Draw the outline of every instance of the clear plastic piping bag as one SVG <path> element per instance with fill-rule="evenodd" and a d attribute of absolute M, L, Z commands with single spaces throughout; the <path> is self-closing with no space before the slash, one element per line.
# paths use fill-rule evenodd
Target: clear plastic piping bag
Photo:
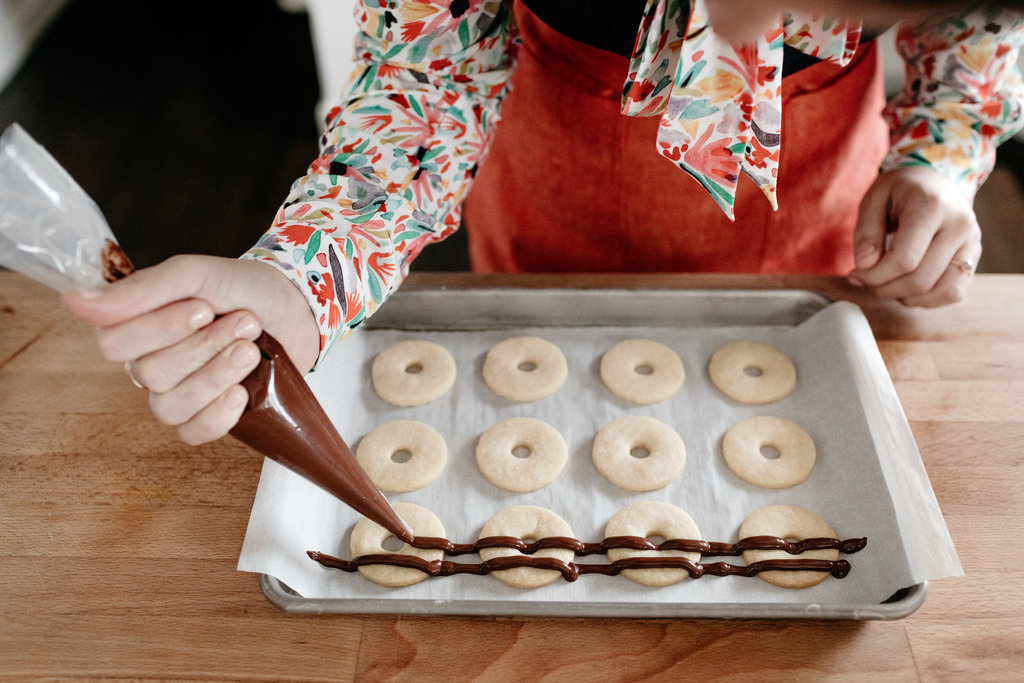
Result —
<path fill-rule="evenodd" d="M 0 265 L 22 273 L 58 291 L 93 288 L 131 272 L 131 268 L 100 209 L 59 163 L 16 122 L 9 126 L 0 137 Z"/>

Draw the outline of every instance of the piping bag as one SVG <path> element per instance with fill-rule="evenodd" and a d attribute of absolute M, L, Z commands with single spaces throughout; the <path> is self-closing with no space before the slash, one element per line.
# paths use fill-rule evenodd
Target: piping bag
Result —
<path fill-rule="evenodd" d="M 12 124 L 0 137 L 0 265 L 11 268 L 61 292 L 77 288 L 95 288 L 129 275 L 135 269 L 117 242 L 99 208 L 61 166 L 17 124 Z M 249 402 L 231 434 L 249 446 L 328 491 L 405 542 L 413 541 L 411 530 L 397 514 L 360 465 L 277 340 L 265 332 L 255 341 L 261 352 L 260 364 L 242 383 L 249 393 Z"/>

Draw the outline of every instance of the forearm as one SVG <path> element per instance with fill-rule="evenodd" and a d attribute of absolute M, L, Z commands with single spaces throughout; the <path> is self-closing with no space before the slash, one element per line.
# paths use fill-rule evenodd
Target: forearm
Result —
<path fill-rule="evenodd" d="M 426 245 L 443 239 L 459 227 L 459 206 L 483 157 L 497 116 L 511 63 L 505 45 L 510 40 L 506 13 L 480 2 L 447 23 L 437 16 L 431 25 L 418 25 L 399 5 L 390 24 L 365 14 L 360 44 L 361 70 L 347 96 L 329 115 L 318 158 L 295 183 L 270 229 L 246 257 L 269 262 L 291 279 L 308 300 L 320 329 L 321 353 L 360 324 L 401 284 L 413 259 Z"/>
<path fill-rule="evenodd" d="M 883 171 L 910 166 L 929 166 L 955 181 L 971 199 L 994 165 L 996 147 L 1024 124 L 1024 87 L 1016 65 L 1019 49 L 1024 37 L 1024 15 L 986 5 L 958 18 L 900 27 L 896 46 L 907 67 L 905 87 L 889 104 L 886 111 L 892 130 L 892 147 L 882 164 Z"/>

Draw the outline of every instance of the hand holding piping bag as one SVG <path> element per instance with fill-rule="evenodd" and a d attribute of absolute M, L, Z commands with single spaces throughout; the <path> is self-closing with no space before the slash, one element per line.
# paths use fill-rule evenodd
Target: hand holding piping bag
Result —
<path fill-rule="evenodd" d="M 316 328 L 303 298 L 285 278 L 263 264 L 197 256 L 177 257 L 128 277 L 134 270 L 95 203 L 42 147 L 15 123 L 0 140 L 0 263 L 63 292 L 65 307 L 73 314 L 100 327 L 99 346 L 108 359 L 124 361 L 133 381 L 150 389 L 153 412 L 165 422 L 177 423 L 183 438 L 194 443 L 212 440 L 231 430 L 236 437 L 324 488 L 407 542 L 413 535 L 369 479 L 318 404 L 286 350 L 297 349 L 301 367 L 310 367 L 318 350 Z M 261 312 L 286 311 L 270 317 L 281 330 L 282 343 L 264 331 L 260 322 Z M 146 369 L 143 381 L 138 376 L 137 363 Z M 205 406 L 192 414 L 189 406 Z"/>
<path fill-rule="evenodd" d="M 16 124 L 6 130 L 0 143 L 0 263 L 63 293 L 66 310 L 97 327 L 99 348 L 106 358 L 123 363 L 134 381 L 150 389 L 152 410 L 159 420 L 176 427 L 185 442 L 196 444 L 222 437 L 237 422 L 245 405 L 246 394 L 239 384 L 257 365 L 260 353 L 253 342 L 263 330 L 261 319 L 293 332 L 280 338 L 300 365 L 309 358 L 301 353 L 302 319 L 288 320 L 277 311 L 309 309 L 296 292 L 301 308 L 282 300 L 293 288 L 280 275 L 226 259 L 180 256 L 123 280 L 133 269 L 97 205 L 41 146 Z M 306 328 L 312 336 L 316 327 L 310 319 Z M 262 309 L 248 304 L 262 302 Z"/>

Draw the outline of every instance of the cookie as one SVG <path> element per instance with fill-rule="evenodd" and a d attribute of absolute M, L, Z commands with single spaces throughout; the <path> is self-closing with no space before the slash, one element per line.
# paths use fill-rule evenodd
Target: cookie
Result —
<path fill-rule="evenodd" d="M 486 522 L 480 534 L 480 538 L 492 536 L 511 536 L 529 542 L 548 537 L 572 537 L 572 532 L 567 522 L 550 510 L 536 506 L 524 505 L 504 509 L 493 516 Z M 539 569 L 530 566 L 492 572 L 491 576 L 511 587 L 521 589 L 534 589 L 551 583 L 561 578 L 561 573 L 555 570 Z M 572 562 L 575 556 L 573 550 L 559 549 L 546 549 L 535 552 L 531 557 L 552 557 L 567 563 Z M 480 549 L 479 555 L 484 562 L 499 557 L 523 555 L 518 550 L 509 548 Z"/>
<path fill-rule="evenodd" d="M 775 505 L 757 509 L 743 522 L 739 531 L 739 539 L 757 536 L 771 536 L 793 541 L 803 540 L 809 538 L 836 538 L 835 532 L 821 517 L 805 509 L 787 505 Z M 788 571 L 768 571 L 757 574 L 758 578 L 777 586 L 796 589 L 814 586 L 828 578 L 829 572 Z M 773 559 L 812 559 L 836 561 L 840 555 L 837 549 L 824 549 L 804 552 L 795 556 L 782 550 L 751 550 L 743 552 L 743 559 L 749 565 L 759 561 Z"/>
<path fill-rule="evenodd" d="M 376 523 L 364 517 L 358 521 L 352 531 L 350 542 L 350 551 L 353 557 L 384 553 L 396 553 L 406 555 L 414 555 L 428 561 L 439 561 L 443 559 L 443 551 L 418 549 L 403 543 L 399 549 L 390 549 L 392 542 L 396 546 L 401 542 L 388 531 Z M 394 511 L 411 527 L 415 536 L 422 536 L 443 538 L 445 534 L 443 524 L 432 512 L 420 506 L 406 502 L 397 502 L 393 504 Z M 411 585 L 423 580 L 429 575 L 416 569 L 383 565 L 370 565 L 357 568 L 359 572 L 370 581 L 384 586 L 395 587 Z"/>
<path fill-rule="evenodd" d="M 397 420 L 377 426 L 360 441 L 355 454 L 359 463 L 377 487 L 384 491 L 395 492 L 407 492 L 420 489 L 437 479 L 444 469 L 447 459 L 447 447 L 445 441 L 437 431 L 422 422 L 410 420 Z"/>
<path fill-rule="evenodd" d="M 485 383 L 496 395 L 515 401 L 526 402 L 538 400 L 552 394 L 559 389 L 567 377 L 568 371 L 566 360 L 559 348 L 552 343 L 538 337 L 522 336 L 504 340 L 490 349 L 485 358 L 482 374 Z"/>
<path fill-rule="evenodd" d="M 806 480 L 815 464 L 816 450 L 814 442 L 806 431 L 790 421 L 774 417 L 762 416 L 742 420 L 727 430 L 722 440 L 722 453 L 725 461 L 732 472 L 741 479 L 756 486 L 775 489 L 788 488 L 799 484 Z"/>
<path fill-rule="evenodd" d="M 764 344 L 748 342 L 735 342 L 723 346 L 714 353 L 709 364 L 710 377 L 715 386 L 728 397 L 745 404 L 764 404 L 777 401 L 789 395 L 795 387 L 797 375 L 795 367 L 789 358 L 774 348 Z"/>
<path fill-rule="evenodd" d="M 605 537 L 620 536 L 635 536 L 654 541 L 653 536 L 662 539 L 686 539 L 701 540 L 700 532 L 690 515 L 678 507 L 664 502 L 642 501 L 630 505 L 618 511 L 608 522 L 605 529 Z M 637 583 L 655 587 L 671 585 L 689 577 L 687 570 L 670 568 L 652 569 L 630 569 L 622 571 L 622 576 Z M 684 557 L 695 563 L 700 561 L 701 554 L 696 552 L 610 549 L 607 554 L 610 562 L 632 557 Z"/>
<path fill-rule="evenodd" d="M 660 343 L 643 339 L 631 339 L 616 344 L 603 355 L 600 364 L 600 375 L 606 387 L 617 396 L 637 404 L 652 404 L 668 399 L 676 393 L 684 383 L 685 373 L 682 361 L 672 349 Z"/>
<path fill-rule="evenodd" d="M 600 473 L 610 482 L 623 489 L 634 491 L 649 491 L 665 487 L 679 476 L 685 467 L 686 451 L 683 440 L 671 427 L 651 417 L 639 416 L 626 416 L 610 422 L 599 431 L 594 440 L 592 451 L 593 462 Z"/>
<path fill-rule="evenodd" d="M 479 469 L 486 479 L 496 486 L 510 491 L 521 492 L 534 491 L 547 485 L 556 479 L 565 467 L 568 457 L 566 441 L 556 429 L 542 420 L 531 418 L 518 417 L 506 419 L 490 427 L 481 436 L 476 447 L 476 458 Z"/>
<path fill-rule="evenodd" d="M 456 379 L 456 364 L 450 353 L 440 345 L 424 340 L 410 340 L 394 344 L 377 355 L 373 361 L 371 372 L 373 387 L 379 397 L 394 405 L 405 407 L 426 404 L 441 397 L 451 389 Z"/>

